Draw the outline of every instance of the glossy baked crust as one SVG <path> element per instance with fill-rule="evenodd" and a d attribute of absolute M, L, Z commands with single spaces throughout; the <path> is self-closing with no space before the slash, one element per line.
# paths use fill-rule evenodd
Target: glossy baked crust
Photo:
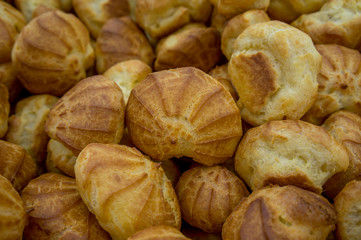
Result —
<path fill-rule="evenodd" d="M 126 239 L 138 231 L 156 225 L 169 225 L 180 229 L 181 223 L 181 216 L 177 197 L 171 183 L 166 176 L 159 164 L 153 162 L 136 149 L 128 147 L 124 145 L 92 143 L 85 147 L 78 157 L 75 167 L 75 174 L 78 188 L 83 200 L 91 212 L 95 214 L 101 226 L 111 235 L 113 239 Z"/>
<path fill-rule="evenodd" d="M 137 85 L 133 90 L 128 101 L 126 112 L 126 122 L 133 143 L 141 150 L 155 160 L 165 160 L 175 157 L 187 156 L 200 163 L 207 165 L 219 164 L 232 157 L 242 134 L 242 126 L 240 113 L 231 95 L 222 85 L 207 74 L 195 68 L 186 67 L 149 74 L 147 78 Z"/>

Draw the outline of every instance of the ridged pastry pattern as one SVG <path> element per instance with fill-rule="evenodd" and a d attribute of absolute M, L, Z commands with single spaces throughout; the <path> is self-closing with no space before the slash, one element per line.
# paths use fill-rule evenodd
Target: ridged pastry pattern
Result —
<path fill-rule="evenodd" d="M 122 92 L 116 83 L 103 76 L 99 75 L 84 79 L 75 86 L 60 98 L 56 105 L 51 109 L 46 123 L 45 130 L 51 138 L 56 140 L 62 143 L 76 155 L 87 145 L 92 142 L 111 143 L 119 143 L 124 131 L 124 118 L 125 106 Z"/>
<path fill-rule="evenodd" d="M 9 128 L 6 136 L 6 140 L 24 147 L 24 148 L 37 163 L 45 162 L 47 145 L 49 138 L 44 129 L 47 118 L 51 108 L 55 105 L 58 100 L 58 98 L 54 96 L 46 94 L 41 95 L 34 95 L 23 99 L 16 104 L 15 113 L 9 117 Z"/>
<path fill-rule="evenodd" d="M 24 202 L 29 219 L 24 231 L 25 239 L 34 240 L 80 239 L 91 240 L 110 240 L 110 237 L 100 226 L 94 215 L 90 213 L 80 196 L 76 184 L 75 179 L 67 177 L 54 173 L 46 173 L 37 178 L 33 179 L 24 189 L 21 196 Z"/>
<path fill-rule="evenodd" d="M 235 0 L 210 0 L 210 1 L 214 6 L 217 10 L 217 13 L 223 15 L 228 16 L 232 16 L 248 11 L 246 10 L 254 9 L 267 10 L 268 7 L 270 3 L 270 0 L 249 0 L 245 1 Z"/>
<path fill-rule="evenodd" d="M 178 200 L 171 183 L 167 178 L 159 164 L 152 161 L 137 150 L 124 145 L 91 143 L 79 155 L 75 167 L 75 174 L 78 188 L 82 198 L 91 212 L 95 214 L 101 225 L 111 236 L 114 240 L 125 239 L 129 237 L 138 231 L 156 225 L 168 225 L 180 229 L 181 223 L 181 218 Z"/>
<path fill-rule="evenodd" d="M 199 228 L 206 232 L 216 233 L 221 232 L 224 222 L 241 200 L 249 195 L 247 188 L 241 180 L 231 172 L 224 167 L 218 166 L 209 167 L 201 166 L 199 167 L 195 167 L 183 173 L 177 184 L 176 190 L 181 208 L 183 219 L 191 225 Z"/>
<path fill-rule="evenodd" d="M 252 190 L 257 189 L 270 184 L 287 185 L 294 185 L 317 193 L 321 193 L 323 184 L 337 172 L 341 172 L 346 170 L 349 164 L 349 160 L 346 149 L 322 127 L 298 120 L 280 120 L 278 121 L 272 121 L 248 130 L 242 139 L 235 155 L 235 168 L 240 176 Z"/>
<path fill-rule="evenodd" d="M 26 214 L 24 205 L 22 200 L 18 192 L 14 188 L 9 180 L 4 177 L 0 173 L 0 230 L 1 234 L 0 236 L 0 240 L 23 240 L 23 233 L 26 221 Z"/>
<path fill-rule="evenodd" d="M 61 143 L 60 142 L 53 139 L 50 139 L 50 140 L 47 146 L 47 157 L 46 162 L 47 166 L 47 170 L 52 172 L 57 169 L 59 172 L 59 170 L 64 173 L 72 177 L 75 177 L 74 168 L 75 163 L 77 158 L 77 156 Z M 51 167 L 55 168 L 56 169 L 51 169 Z"/>
<path fill-rule="evenodd" d="M 220 37 L 215 29 L 209 26 L 209 28 L 202 24 L 189 24 L 164 38 L 157 44 L 156 51 L 156 59 L 154 65 L 156 71 L 164 70 L 182 67 L 195 67 L 204 71 L 207 72 L 211 70 L 219 60 L 221 56 L 220 43 Z"/>
<path fill-rule="evenodd" d="M 4 84 L 0 83 L 0 138 L 2 138 L 6 133 L 8 129 L 8 123 L 10 108 L 9 98 L 9 94 L 8 89 Z"/>
<path fill-rule="evenodd" d="M 286 186 L 282 187 L 274 186 L 252 192 L 250 196 L 239 203 L 237 207 L 227 219 L 223 227 L 222 232 L 223 240 L 235 240 L 239 239 L 246 240 L 262 239 L 273 240 L 299 239 L 316 240 L 325 240 L 330 232 L 335 229 L 336 217 L 336 211 L 326 198 L 314 193 L 292 186 Z"/>
<path fill-rule="evenodd" d="M 64 94 L 70 88 L 86 76 L 86 70 L 92 66 L 94 61 L 94 53 L 90 43 L 88 31 L 81 21 L 71 14 L 67 14 L 61 11 L 51 11 L 45 13 L 34 19 L 22 30 L 15 42 L 12 54 L 12 60 L 18 77 L 26 89 L 30 92 L 34 94 L 48 93 L 57 96 Z"/>
<path fill-rule="evenodd" d="M 158 226 L 151 227 L 140 231 L 131 236 L 128 240 L 190 240 L 190 238 L 185 237 L 179 230 L 173 227 L 164 225 L 160 225 Z"/>
<path fill-rule="evenodd" d="M 205 0 L 191 0 L 187 1 L 181 0 L 129 0 L 132 18 L 153 38 L 159 38 L 167 35 L 190 22 L 206 22 L 210 15 L 212 7 L 209 1 Z"/>
<path fill-rule="evenodd" d="M 111 19 L 104 24 L 97 39 L 95 50 L 96 54 L 96 67 L 99 74 L 103 73 L 112 66 L 119 62 L 134 59 L 138 59 L 143 61 L 149 65 L 152 66 L 154 58 L 154 53 L 152 47 L 143 33 L 131 19 L 127 16 L 125 17 Z"/>
<path fill-rule="evenodd" d="M 303 120 L 319 125 L 331 114 L 339 110 L 346 110 L 361 115 L 361 55 L 359 51 L 334 44 L 325 44 L 323 45 L 316 45 L 316 48 L 322 56 L 323 60 L 320 72 L 318 76 L 318 80 L 319 86 L 316 100 L 310 110 L 303 116 Z"/>
<path fill-rule="evenodd" d="M 230 93 L 218 82 L 200 70 L 191 67 L 187 67 L 153 73 L 135 87 L 131 93 L 126 110 L 126 123 L 133 143 L 141 150 L 155 160 L 165 160 L 175 157 L 187 156 L 200 163 L 207 165 L 219 164 L 232 157 L 242 134 L 241 115 Z"/>
<path fill-rule="evenodd" d="M 129 14 L 129 5 L 127 0 L 73 0 L 73 6 L 75 11 L 77 15 L 85 24 L 88 28 L 91 34 L 96 40 L 102 27 L 106 21 L 112 18 L 125 16 Z"/>
<path fill-rule="evenodd" d="M 38 10 L 41 8 L 53 9 L 55 10 L 56 9 L 61 10 L 67 12 L 71 10 L 72 6 L 72 0 L 14 0 L 14 2 L 17 8 L 24 14 L 25 18 L 28 22 L 33 18 L 34 18 L 36 14 L 33 14 Z"/>
<path fill-rule="evenodd" d="M 0 174 L 9 180 L 17 191 L 21 191 L 24 186 L 34 177 L 35 177 L 37 172 L 37 168 L 35 162 L 23 147 L 1 140 L 0 141 Z"/>
<path fill-rule="evenodd" d="M 245 29 L 238 37 L 234 43 L 234 50 L 228 66 L 228 70 L 233 84 L 240 98 L 237 103 L 241 110 L 242 118 L 247 122 L 254 126 L 260 125 L 270 120 L 293 119 L 299 119 L 310 109 L 316 98 L 318 85 L 317 78 L 321 65 L 322 58 L 314 46 L 310 37 L 301 31 L 285 23 L 277 21 L 269 21 L 261 23 L 254 24 Z"/>
<path fill-rule="evenodd" d="M 347 170 L 343 172 L 338 173 L 331 177 L 323 186 L 324 190 L 324 194 L 328 197 L 332 199 L 343 189 L 347 182 L 360 177 L 361 173 L 361 117 L 356 114 L 342 110 L 334 113 L 324 122 L 322 126 L 338 141 L 346 148 L 349 158 L 349 166 Z"/>
<path fill-rule="evenodd" d="M 303 14 L 290 24 L 295 27 L 308 34 L 312 39 L 315 44 L 326 44 L 333 43 L 356 49 L 361 50 L 361 1 L 357 0 L 329 0 L 323 5 L 319 11 L 308 14 Z"/>

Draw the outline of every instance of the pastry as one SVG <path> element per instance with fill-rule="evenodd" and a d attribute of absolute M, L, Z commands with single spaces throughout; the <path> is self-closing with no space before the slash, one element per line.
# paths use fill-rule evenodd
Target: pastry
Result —
<path fill-rule="evenodd" d="M 237 93 L 234 88 L 231 81 L 230 77 L 228 73 L 228 64 L 223 64 L 225 65 L 217 66 L 211 70 L 208 74 L 221 83 L 230 93 L 235 101 L 237 101 L 239 97 L 238 97 Z"/>
<path fill-rule="evenodd" d="M 215 8 L 216 8 L 218 13 L 227 16 L 234 16 L 240 13 L 246 12 L 248 10 L 254 9 L 267 10 L 268 6 L 269 6 L 270 0 L 210 0 L 210 1 Z"/>
<path fill-rule="evenodd" d="M 179 230 L 173 227 L 164 225 L 157 225 L 159 226 L 150 227 L 140 231 L 128 238 L 128 240 L 190 240 L 190 238 L 185 237 Z"/>
<path fill-rule="evenodd" d="M 0 83 L 0 138 L 2 138 L 6 133 L 8 129 L 8 123 L 10 108 L 9 97 L 9 93 L 7 88 L 4 84 Z"/>
<path fill-rule="evenodd" d="M 50 172 L 64 173 L 69 176 L 74 177 L 75 177 L 74 168 L 75 163 L 77 158 L 70 150 L 61 143 L 60 142 L 53 139 L 50 139 L 47 146 L 47 157 L 46 162 L 47 170 Z"/>
<path fill-rule="evenodd" d="M 15 0 L 15 5 L 24 15 L 28 23 L 32 18 L 36 17 L 34 15 L 34 13 L 40 8 L 57 9 L 68 12 L 72 9 L 72 0 Z"/>

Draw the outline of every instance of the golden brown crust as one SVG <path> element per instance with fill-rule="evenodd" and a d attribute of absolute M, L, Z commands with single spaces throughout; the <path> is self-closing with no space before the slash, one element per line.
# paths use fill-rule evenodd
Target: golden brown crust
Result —
<path fill-rule="evenodd" d="M 224 240 L 243 239 L 241 240 L 254 239 L 267 239 L 272 240 L 280 239 L 284 240 L 289 239 L 306 239 L 313 240 L 326 239 L 327 235 L 335 228 L 336 218 L 336 213 L 331 204 L 323 196 L 292 186 L 286 186 L 282 187 L 274 186 L 273 187 L 265 188 L 252 192 L 250 196 L 239 203 L 237 207 L 227 219 L 222 230 L 222 236 Z"/>
<path fill-rule="evenodd" d="M 31 181 L 24 189 L 21 196 L 24 202 L 29 218 L 29 222 L 25 228 L 24 235 L 26 239 L 42 240 L 49 239 L 91 239 L 95 240 L 106 239 L 110 239 L 109 235 L 103 230 L 83 202 L 76 187 L 76 183 L 74 179 L 53 173 L 47 173 Z"/>
<path fill-rule="evenodd" d="M 334 44 L 327 44 L 323 45 L 316 45 L 316 48 L 323 58 L 320 72 L 318 78 L 319 87 L 317 97 L 315 102 L 309 111 L 303 116 L 303 120 L 319 125 L 331 114 L 339 110 L 346 110 L 361 115 L 361 55 L 358 51 Z"/>
<path fill-rule="evenodd" d="M 198 162 L 207 165 L 219 164 L 232 157 L 242 134 L 241 118 L 239 110 L 230 94 L 221 84 L 205 73 L 195 68 L 188 67 L 171 70 L 157 72 L 151 74 L 134 88 L 128 101 L 126 112 L 126 122 L 133 143 L 144 152 L 156 160 L 165 160 L 174 157 L 187 156 Z"/>
<path fill-rule="evenodd" d="M 350 240 L 356 240 L 360 238 L 361 230 L 359 224 L 361 220 L 361 186 L 361 181 L 353 180 L 346 184 L 346 185 L 338 195 L 334 198 L 334 204 L 337 214 L 337 219 L 335 235 L 337 240 L 341 240 L 345 239 Z"/>
<path fill-rule="evenodd" d="M 238 97 L 237 93 L 234 88 L 231 81 L 230 77 L 228 73 L 228 64 L 223 64 L 225 65 L 217 66 L 211 70 L 208 74 L 221 83 L 230 93 L 235 101 L 237 101 L 239 97 Z"/>
<path fill-rule="evenodd" d="M 15 0 L 15 5 L 24 15 L 28 23 L 32 18 L 34 18 L 39 15 L 35 14 L 39 9 L 44 8 L 55 10 L 56 9 L 62 10 L 67 12 L 71 10 L 72 6 L 72 0 Z"/>
<path fill-rule="evenodd" d="M 309 35 L 315 44 L 324 44 L 333 43 L 360 50 L 361 48 L 361 2 L 350 0 L 331 0 L 326 2 L 318 12 L 302 15 L 291 24 L 293 26 L 298 28 Z"/>
<path fill-rule="evenodd" d="M 81 81 L 60 98 L 56 105 L 51 109 L 45 126 L 45 130 L 51 138 L 56 140 L 62 143 L 76 155 L 88 144 L 93 142 L 110 143 L 119 143 L 124 131 L 124 116 L 125 106 L 122 92 L 116 83 L 103 76 L 99 75 L 87 78 Z"/>
<path fill-rule="evenodd" d="M 195 167 L 183 173 L 177 184 L 176 191 L 180 203 L 183 219 L 191 225 L 199 228 L 206 232 L 216 233 L 221 232 L 222 226 L 229 215 L 243 197 L 247 197 L 249 193 L 243 182 L 231 172 L 224 167 L 219 166 L 209 167 L 199 166 L 201 167 Z"/>
<path fill-rule="evenodd" d="M 170 159 L 169 160 L 163 161 L 161 163 L 162 168 L 168 179 L 172 182 L 172 186 L 175 187 L 181 175 L 181 172 L 179 167 L 175 162 L 174 160 Z"/>
<path fill-rule="evenodd" d="M 95 50 L 96 56 L 96 67 L 99 74 L 103 73 L 112 66 L 119 62 L 134 59 L 139 59 L 151 66 L 154 59 L 154 53 L 152 48 L 146 37 L 144 35 L 134 22 L 128 17 L 115 18 L 108 20 L 103 26 L 97 39 Z"/>
<path fill-rule="evenodd" d="M 214 5 L 217 10 L 218 13 L 227 16 L 234 16 L 240 13 L 246 12 L 247 11 L 251 9 L 254 9 L 267 10 L 268 7 L 270 3 L 270 0 L 250 0 L 246 1 L 232 0 L 210 0 L 210 2 Z"/>
<path fill-rule="evenodd" d="M 240 143 L 235 156 L 235 169 L 252 190 L 271 184 L 287 185 L 292 184 L 321 194 L 323 184 L 332 176 L 337 172 L 341 172 L 347 169 L 349 160 L 346 149 L 331 136 L 324 128 L 305 122 L 298 120 L 283 120 L 279 121 L 271 121 L 260 126 L 248 130 Z"/>
<path fill-rule="evenodd" d="M 156 48 L 156 59 L 154 65 L 156 71 L 164 70 L 182 67 L 195 67 L 207 72 L 211 70 L 219 60 L 221 56 L 220 45 L 220 37 L 214 28 L 208 28 L 202 24 L 188 24 L 175 32 L 162 39 L 158 44 Z"/>
<path fill-rule="evenodd" d="M 173 227 L 164 225 L 160 225 L 158 226 L 150 227 L 140 231 L 128 238 L 128 240 L 190 240 L 190 238 L 185 237 L 179 230 Z"/>
<path fill-rule="evenodd" d="M 88 28 L 91 34 L 96 40 L 102 27 L 106 21 L 112 18 L 125 16 L 129 14 L 129 5 L 127 0 L 73 0 L 73 6 L 75 11 L 77 15 L 85 24 Z"/>
<path fill-rule="evenodd" d="M 46 161 L 48 172 L 50 168 L 51 169 L 53 170 L 49 172 L 53 172 L 57 170 L 66 174 L 72 177 L 75 177 L 74 168 L 75 163 L 77 158 L 70 150 L 61 143 L 60 142 L 53 139 L 50 139 L 47 146 L 47 157 Z"/>
<path fill-rule="evenodd" d="M 188 1 L 174 0 L 132 0 L 130 2 L 131 14 L 133 19 L 153 38 L 157 38 L 162 37 L 174 31 L 192 21 L 199 22 L 206 22 L 211 12 L 211 4 L 206 0 L 192 0 Z"/>
<path fill-rule="evenodd" d="M 94 57 L 94 53 L 90 44 L 88 31 L 81 21 L 71 14 L 67 14 L 60 11 L 50 11 L 32 20 L 21 32 L 16 40 L 12 54 L 12 60 L 19 79 L 27 90 L 33 94 L 48 93 L 53 95 L 60 96 L 79 81 L 86 76 L 86 70 L 93 65 Z"/>
<path fill-rule="evenodd" d="M 9 92 L 9 100 L 10 102 L 14 102 L 16 100 L 23 88 L 22 85 L 18 79 L 17 80 L 16 74 L 17 74 L 11 62 L 6 62 L 8 63 L 4 63 L 0 64 L 0 83 L 3 83 L 8 88 Z"/>
<path fill-rule="evenodd" d="M 93 143 L 86 146 L 83 151 L 79 154 L 75 167 L 75 172 L 77 184 L 80 193 L 89 210 L 95 214 L 101 225 L 105 230 L 109 232 L 113 239 L 124 239 L 145 228 L 157 225 L 169 225 L 179 229 L 181 224 L 181 216 L 178 201 L 174 190 L 159 164 L 153 162 L 143 155 L 138 150 L 122 145 Z"/>
<path fill-rule="evenodd" d="M 45 94 L 43 95 L 36 95 L 28 97 L 18 102 L 15 110 L 15 114 L 11 115 L 9 119 L 9 128 L 6 136 L 6 140 L 19 145 L 23 147 L 38 164 L 44 161 L 46 156 L 46 148 L 49 138 L 44 129 L 47 118 L 51 108 L 55 105 L 58 100 L 55 96 Z"/>
<path fill-rule="evenodd" d="M 0 176 L 0 230 L 1 234 L 0 239 L 3 240 L 12 239 L 17 240 L 21 240 L 23 236 L 23 231 L 25 226 L 26 218 L 26 214 L 23 202 L 18 192 L 15 190 L 10 181 L 1 175 Z"/>
<path fill-rule="evenodd" d="M 345 111 L 339 111 L 334 113 L 324 122 L 322 126 L 333 135 L 337 141 L 338 141 L 346 148 L 349 158 L 349 166 L 347 170 L 343 172 L 336 174 L 327 181 L 323 186 L 324 190 L 324 194 L 331 199 L 332 199 L 343 189 L 347 182 L 357 178 L 361 175 L 361 117 L 353 113 Z"/>
<path fill-rule="evenodd" d="M 0 153 L 1 151 L 0 160 L 0 174 L 9 180 L 14 186 L 15 190 L 19 191 L 35 176 L 37 172 L 37 168 L 35 162 L 23 147 L 1 140 L 0 141 Z"/>
<path fill-rule="evenodd" d="M 234 51 L 230 60 L 228 70 L 234 86 L 240 98 L 237 103 L 241 110 L 242 118 L 249 123 L 256 126 L 271 120 L 290 119 L 299 119 L 309 110 L 316 98 L 318 85 L 317 81 L 317 77 L 321 64 L 322 58 L 315 48 L 309 36 L 306 34 L 284 23 L 277 21 L 270 21 L 261 23 L 254 24 L 245 29 L 238 37 L 234 44 Z"/>
<path fill-rule="evenodd" d="M 10 108 L 9 97 L 9 93 L 7 88 L 4 84 L 0 83 L 0 138 L 2 138 L 6 133 L 8 129 L 8 123 Z"/>
<path fill-rule="evenodd" d="M 264 10 L 259 10 L 253 9 L 238 15 L 230 19 L 225 25 L 224 29 L 222 33 L 221 43 L 221 47 L 223 54 L 227 57 L 228 61 L 231 58 L 234 48 L 234 43 L 237 37 L 248 27 L 253 24 L 269 21 L 270 20 L 267 14 Z"/>

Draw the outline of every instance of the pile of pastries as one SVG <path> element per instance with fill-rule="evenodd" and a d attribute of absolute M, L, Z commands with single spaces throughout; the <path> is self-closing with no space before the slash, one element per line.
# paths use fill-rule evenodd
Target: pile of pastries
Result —
<path fill-rule="evenodd" d="M 361 42 L 361 0 L 60 0 L 0 0 L 0 239 L 93 239 L 136 240 L 209 239 L 242 240 L 260 239 L 355 240 L 361 237 Z"/>

